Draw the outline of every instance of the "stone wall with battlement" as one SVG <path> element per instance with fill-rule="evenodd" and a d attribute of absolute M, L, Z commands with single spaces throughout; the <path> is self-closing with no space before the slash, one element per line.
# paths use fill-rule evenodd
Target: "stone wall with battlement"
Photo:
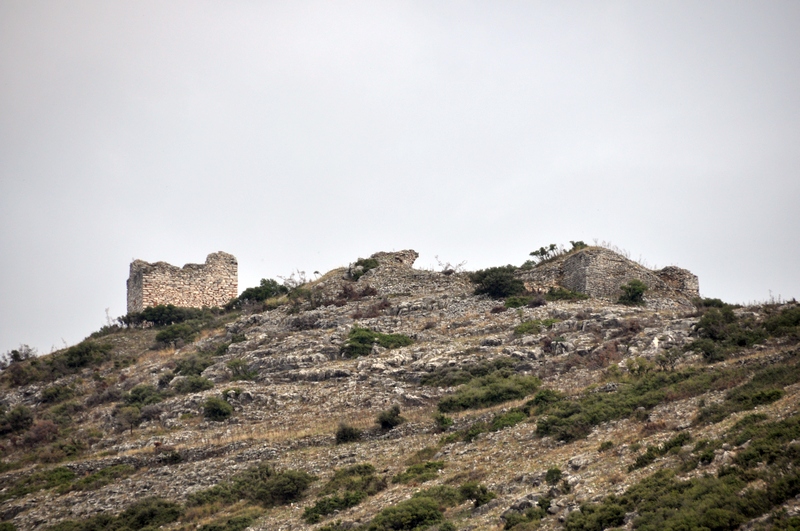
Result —
<path fill-rule="evenodd" d="M 127 284 L 127 312 L 139 312 L 148 307 L 170 304 L 181 307 L 192 307 L 196 308 L 222 306 L 238 295 L 238 264 L 235 256 L 222 252 L 208 254 L 204 264 L 187 264 L 180 268 L 164 262 L 149 263 L 141 260 L 136 260 L 130 264 L 130 274 Z"/>

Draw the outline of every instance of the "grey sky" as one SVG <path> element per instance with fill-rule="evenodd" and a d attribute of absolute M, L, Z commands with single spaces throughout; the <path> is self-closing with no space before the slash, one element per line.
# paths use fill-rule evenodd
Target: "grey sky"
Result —
<path fill-rule="evenodd" d="M 567 2 L 165 2 L 0 0 L 0 353 L 26 342 L 42 351 L 77 342 L 104 324 L 106 307 L 113 318 L 125 313 L 125 283 L 132 258 L 183 265 L 220 250 L 237 255 L 241 289 L 296 269 L 323 272 L 379 250 L 417 249 L 419 267 L 466 260 L 468 269 L 523 262 L 530 251 L 552 242 L 607 240 L 658 267 L 676 264 L 699 275 L 702 295 L 738 302 L 800 296 L 800 213 L 800 3 L 759 1 Z"/>

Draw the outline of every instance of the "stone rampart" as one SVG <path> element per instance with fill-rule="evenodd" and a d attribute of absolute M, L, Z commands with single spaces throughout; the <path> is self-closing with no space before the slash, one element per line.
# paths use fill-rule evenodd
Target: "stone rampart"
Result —
<path fill-rule="evenodd" d="M 699 296 L 699 284 L 697 276 L 687 270 L 672 266 L 666 267 L 660 270 L 651 270 L 616 253 L 604 248 L 590 247 L 540 264 L 529 270 L 520 272 L 519 276 L 530 290 L 544 292 L 553 287 L 562 287 L 589 295 L 593 297 L 616 300 L 621 294 L 620 286 L 636 279 L 649 286 L 644 298 L 665 298 L 688 304 L 692 298 Z"/>
<path fill-rule="evenodd" d="M 140 260 L 136 260 L 130 264 L 130 274 L 127 284 L 127 312 L 140 312 L 145 308 L 162 304 L 196 308 L 222 306 L 238 295 L 238 264 L 235 256 L 222 252 L 208 254 L 205 264 L 187 264 L 181 268 L 162 262 L 150 263 Z"/>

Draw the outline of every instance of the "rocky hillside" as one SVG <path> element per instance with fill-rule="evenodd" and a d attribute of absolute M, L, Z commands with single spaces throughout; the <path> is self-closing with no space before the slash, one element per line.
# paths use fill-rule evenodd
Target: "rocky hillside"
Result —
<path fill-rule="evenodd" d="M 20 351 L 2 373 L 0 530 L 163 529 L 241 530 L 452 529 L 791 529 L 800 525 L 800 377 L 800 306 L 793 302 L 741 308 L 710 300 L 659 302 L 644 293 L 643 304 L 620 304 L 614 299 L 590 298 L 557 286 L 538 294 L 518 289 L 530 271 L 489 272 L 483 279 L 511 282 L 513 296 L 475 295 L 479 275 L 413 269 L 416 252 L 378 253 L 311 282 L 283 287 L 261 283 L 275 297 L 243 299 L 227 310 L 132 317 L 126 327 L 108 326 L 75 347 L 30 360 Z"/>

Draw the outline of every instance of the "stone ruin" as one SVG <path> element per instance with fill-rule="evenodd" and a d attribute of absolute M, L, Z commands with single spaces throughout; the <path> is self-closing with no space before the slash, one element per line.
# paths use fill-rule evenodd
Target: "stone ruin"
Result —
<path fill-rule="evenodd" d="M 644 299 L 655 299 L 668 300 L 681 304 L 690 305 L 693 298 L 699 297 L 699 284 L 698 277 L 687 270 L 673 266 L 666 267 L 659 270 L 651 270 L 611 250 L 599 247 L 590 247 L 563 255 L 539 264 L 529 270 L 521 271 L 518 275 L 525 283 L 530 291 L 545 292 L 552 287 L 562 287 L 598 298 L 616 300 L 622 293 L 620 287 L 635 279 L 642 281 L 648 288 Z"/>
<path fill-rule="evenodd" d="M 197 308 L 222 306 L 238 295 L 238 263 L 233 255 L 222 252 L 208 254 L 204 264 L 187 264 L 180 268 L 164 262 L 149 263 L 141 260 L 134 260 L 130 266 L 130 275 L 127 281 L 127 313 L 143 311 L 146 307 L 171 304 L 176 306 Z"/>

